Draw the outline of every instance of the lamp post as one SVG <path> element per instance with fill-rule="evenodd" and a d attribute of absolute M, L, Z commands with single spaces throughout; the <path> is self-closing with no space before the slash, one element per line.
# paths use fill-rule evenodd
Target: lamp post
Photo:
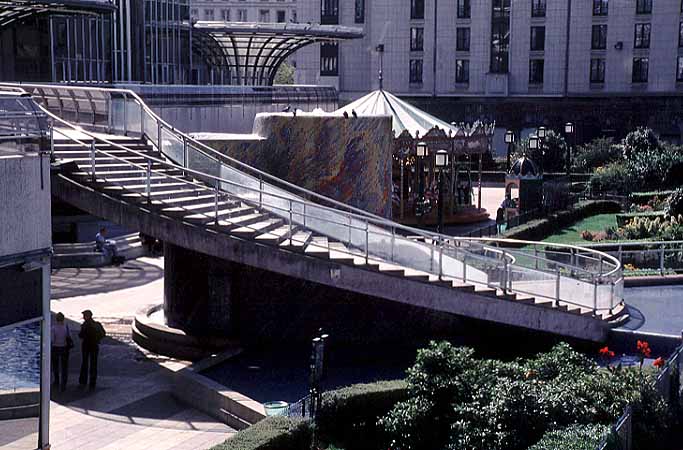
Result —
<path fill-rule="evenodd" d="M 528 139 L 528 142 L 529 148 L 532 152 L 532 153 L 539 148 L 539 139 L 537 135 L 530 135 Z M 541 168 L 541 173 L 542 171 L 542 162 L 540 166 Z"/>
<path fill-rule="evenodd" d="M 547 131 L 545 127 L 542 126 L 537 129 L 538 145 L 541 153 L 540 162 L 540 173 L 543 174 L 544 172 L 544 165 L 545 153 L 544 142 L 547 135 Z"/>
<path fill-rule="evenodd" d="M 419 142 L 416 146 L 417 166 L 416 168 L 418 176 L 418 197 L 416 207 L 416 214 L 418 217 L 418 224 L 421 225 L 424 212 L 424 204 L 425 200 L 424 196 L 423 171 L 423 158 L 429 157 L 429 152 L 427 144 L 424 142 Z"/>
<path fill-rule="evenodd" d="M 507 160 L 506 172 L 509 172 L 511 168 L 511 159 L 512 147 L 515 141 L 515 135 L 513 131 L 512 130 L 508 130 L 505 134 L 505 142 L 507 145 L 507 157 L 506 162 Z"/>
<path fill-rule="evenodd" d="M 565 125 L 565 133 L 567 137 L 567 141 L 566 164 L 566 173 L 569 177 L 571 173 L 571 155 L 572 147 L 574 143 L 575 130 L 573 122 L 567 122 Z"/>
<path fill-rule="evenodd" d="M 443 190 L 443 173 L 448 165 L 449 156 L 447 150 L 438 150 L 435 155 L 435 165 L 439 172 L 438 187 L 439 190 L 438 195 L 438 233 L 443 235 L 443 197 L 444 199 Z"/>

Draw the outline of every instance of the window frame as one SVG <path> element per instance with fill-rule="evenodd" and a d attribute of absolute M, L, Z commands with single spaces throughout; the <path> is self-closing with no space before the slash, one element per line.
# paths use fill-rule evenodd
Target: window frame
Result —
<path fill-rule="evenodd" d="M 634 26 L 634 49 L 649 49 L 651 41 L 651 23 L 636 23 Z M 647 33 L 644 31 L 647 30 Z"/>
<path fill-rule="evenodd" d="M 547 4 L 546 0 L 531 0 L 531 18 L 542 18 L 546 17 L 547 8 Z"/>
<path fill-rule="evenodd" d="M 649 79 L 649 57 L 633 57 L 632 74 L 632 83 L 637 84 L 648 83 Z M 638 66 L 639 70 L 636 72 L 636 62 L 639 62 Z M 646 64 L 643 66 L 643 62 Z M 643 67 L 646 69 L 643 71 Z M 642 76 L 644 71 L 644 77 Z M 638 74 L 638 76 L 635 75 Z"/>
<path fill-rule="evenodd" d="M 471 19 L 471 0 L 457 0 L 456 7 L 456 15 L 458 19 Z"/>
<path fill-rule="evenodd" d="M 424 67 L 423 58 L 411 58 L 409 61 L 409 84 L 423 84 Z"/>
<path fill-rule="evenodd" d="M 455 63 L 455 81 L 456 85 L 463 85 L 465 84 L 469 85 L 470 77 L 470 63 L 469 59 L 456 58 Z M 459 71 L 459 65 L 462 68 Z M 465 76 L 458 76 L 463 74 Z"/>
<path fill-rule="evenodd" d="M 536 52 L 545 51 L 545 26 L 530 26 L 530 51 Z M 541 31 L 540 35 L 542 36 L 539 46 L 539 31 Z M 536 37 L 536 39 L 533 38 Z"/>
<path fill-rule="evenodd" d="M 425 0 L 411 0 L 410 11 L 410 20 L 424 20 L 425 14 Z"/>
<path fill-rule="evenodd" d="M 608 24 L 593 24 L 591 28 L 591 50 L 606 50 L 607 46 L 607 36 Z M 595 30 L 599 30 L 597 34 Z M 604 30 L 604 32 L 601 31 Z"/>
<path fill-rule="evenodd" d="M 540 58 L 531 58 L 529 61 L 529 85 L 539 86 L 544 84 L 544 70 L 545 68 L 544 59 Z M 532 71 L 532 68 L 540 63 L 540 71 Z M 540 73 L 540 80 L 538 76 L 537 77 L 533 77 L 534 74 L 539 75 Z"/>
<path fill-rule="evenodd" d="M 607 16 L 609 12 L 609 0 L 593 0 L 593 16 Z"/>
<path fill-rule="evenodd" d="M 652 14 L 653 5 L 653 1 L 651 0 L 636 0 L 636 14 L 640 15 L 647 14 Z"/>
<path fill-rule="evenodd" d="M 589 80 L 591 84 L 604 84 L 605 80 L 606 64 L 606 59 L 603 57 L 598 57 L 596 58 L 591 58 L 590 62 L 589 75 Z M 597 73 L 601 75 L 597 78 L 593 78 L 595 65 L 593 64 L 598 62 L 597 67 L 598 68 Z"/>
<path fill-rule="evenodd" d="M 424 51 L 424 27 L 410 27 L 410 52 L 417 51 Z"/>
<path fill-rule="evenodd" d="M 456 51 L 469 52 L 471 47 L 471 32 L 470 27 L 456 27 Z M 465 37 L 464 40 L 461 40 L 461 31 Z"/>

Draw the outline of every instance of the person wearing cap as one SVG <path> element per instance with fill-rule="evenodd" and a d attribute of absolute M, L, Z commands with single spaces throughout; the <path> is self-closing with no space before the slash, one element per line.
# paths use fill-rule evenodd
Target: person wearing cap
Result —
<path fill-rule="evenodd" d="M 79 385 L 84 385 L 89 384 L 90 389 L 96 388 L 97 370 L 97 362 L 99 351 L 99 344 L 106 334 L 104 329 L 101 323 L 94 320 L 92 311 L 85 309 L 82 313 L 84 321 L 79 332 L 79 337 L 81 340 L 82 361 L 79 380 Z"/>
<path fill-rule="evenodd" d="M 52 324 L 51 329 L 51 359 L 53 378 L 53 383 L 56 388 L 58 386 L 63 393 L 65 391 L 68 378 L 68 366 L 70 349 L 73 347 L 73 343 L 68 326 L 65 322 L 65 316 L 59 311 L 55 316 L 55 320 Z"/>

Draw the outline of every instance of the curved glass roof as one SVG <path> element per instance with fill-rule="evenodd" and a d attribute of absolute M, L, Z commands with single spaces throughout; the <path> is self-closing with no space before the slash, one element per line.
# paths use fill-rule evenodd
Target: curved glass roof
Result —
<path fill-rule="evenodd" d="M 253 23 L 210 21 L 200 21 L 195 23 L 192 30 L 193 36 L 193 49 L 204 57 L 209 66 L 227 68 L 229 76 L 228 84 L 247 85 L 271 85 L 280 64 L 295 51 L 303 46 L 318 42 L 334 42 L 348 39 L 361 38 L 363 34 L 362 29 L 351 27 L 289 23 Z"/>

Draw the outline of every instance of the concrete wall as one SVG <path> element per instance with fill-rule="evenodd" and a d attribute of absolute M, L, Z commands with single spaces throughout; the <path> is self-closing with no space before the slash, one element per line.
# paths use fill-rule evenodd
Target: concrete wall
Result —
<path fill-rule="evenodd" d="M 345 119 L 341 117 L 281 114 L 259 114 L 254 121 L 253 135 L 243 136 L 199 135 L 199 139 L 219 151 L 296 185 L 345 203 L 385 217 L 391 217 L 391 169 L 393 138 L 390 119 L 386 117 L 366 117 Z"/>
<path fill-rule="evenodd" d="M 51 244 L 50 178 L 49 169 L 50 165 L 47 156 L 43 156 L 43 163 L 41 168 L 41 157 L 34 153 L 24 154 L 4 155 L 0 151 L 0 257 L 48 248 Z M 42 187 L 41 184 L 41 169 L 42 171 Z"/>

